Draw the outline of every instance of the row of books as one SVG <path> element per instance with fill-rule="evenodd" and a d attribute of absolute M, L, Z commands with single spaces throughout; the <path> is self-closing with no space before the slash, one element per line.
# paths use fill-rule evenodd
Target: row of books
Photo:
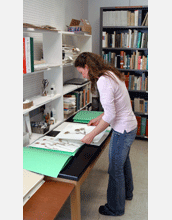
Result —
<path fill-rule="evenodd" d="M 65 118 L 69 117 L 69 115 L 74 113 L 76 110 L 76 96 L 71 94 L 66 94 L 68 95 L 64 95 L 63 99 L 64 115 Z"/>
<path fill-rule="evenodd" d="M 136 117 L 138 124 L 137 135 L 145 136 L 148 137 L 148 119 L 144 117 L 138 116 L 136 116 Z"/>
<path fill-rule="evenodd" d="M 69 115 L 69 114 L 74 112 L 77 111 L 85 106 L 90 103 L 90 96 L 91 84 L 88 84 L 82 88 L 78 91 L 75 91 L 70 94 L 64 95 L 64 113 L 65 115 Z"/>
<path fill-rule="evenodd" d="M 80 89 L 80 91 L 76 91 L 72 93 L 75 95 L 76 95 L 76 110 L 78 110 L 83 107 L 87 105 L 89 103 L 90 103 L 91 86 L 91 84 L 87 84 L 87 85 Z"/>
<path fill-rule="evenodd" d="M 34 72 L 34 51 L 33 38 L 31 37 L 23 37 L 23 72 L 24 74 Z"/>
<path fill-rule="evenodd" d="M 129 32 L 116 33 L 116 31 L 113 32 L 113 34 L 109 33 L 108 33 L 105 31 L 102 32 L 102 47 L 105 48 L 142 48 L 148 48 L 148 33 L 146 32 L 141 32 L 137 30 L 134 29 L 133 32 L 130 28 L 128 31 Z"/>
<path fill-rule="evenodd" d="M 134 98 L 134 100 L 131 100 L 132 107 L 135 113 L 139 113 L 148 114 L 148 100 L 145 100 L 141 98 Z"/>
<path fill-rule="evenodd" d="M 125 69 L 145 70 L 148 70 L 148 54 L 147 56 L 143 55 L 141 55 L 141 51 L 140 53 L 137 49 L 136 52 L 134 52 L 131 54 L 130 55 L 123 51 L 120 51 L 120 54 L 114 53 L 116 52 L 111 52 L 105 53 L 105 51 L 102 51 L 102 55 L 104 60 L 109 63 L 116 67 L 116 68 Z"/>
<path fill-rule="evenodd" d="M 148 26 L 148 12 L 146 15 L 142 14 L 142 10 L 126 11 L 128 10 L 117 10 L 115 11 L 104 11 L 103 14 L 103 26 Z"/>
<path fill-rule="evenodd" d="M 126 76 L 126 81 L 125 81 L 127 89 L 130 90 L 148 91 L 148 77 L 149 76 L 145 77 L 145 73 L 142 73 L 142 76 L 139 76 L 131 75 L 129 72 Z"/>

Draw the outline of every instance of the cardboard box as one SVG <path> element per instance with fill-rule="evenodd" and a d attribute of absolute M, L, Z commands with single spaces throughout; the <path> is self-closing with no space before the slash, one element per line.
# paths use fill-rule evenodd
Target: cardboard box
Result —
<path fill-rule="evenodd" d="M 29 108 L 33 106 L 33 101 L 30 101 L 26 103 L 23 103 L 23 109 L 25 109 Z"/>
<path fill-rule="evenodd" d="M 68 26 L 68 31 L 73 32 L 78 32 L 83 31 L 81 32 L 86 32 L 91 35 L 92 31 L 90 23 L 89 24 L 88 20 L 82 19 L 80 20 L 72 19 L 69 28 Z M 84 25 L 80 25 L 80 22 L 84 23 L 82 24 Z"/>

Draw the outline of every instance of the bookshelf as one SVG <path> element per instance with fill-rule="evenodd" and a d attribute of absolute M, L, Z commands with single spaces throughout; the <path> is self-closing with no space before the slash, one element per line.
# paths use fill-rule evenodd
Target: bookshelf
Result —
<path fill-rule="evenodd" d="M 42 109 L 46 110 L 47 106 L 50 110 L 54 109 L 56 113 L 55 116 L 55 123 L 51 125 L 48 132 L 52 130 L 63 122 L 67 120 L 64 116 L 63 100 L 63 96 L 69 93 L 74 91 L 85 87 L 88 83 L 84 84 L 80 86 L 76 85 L 64 85 L 65 81 L 73 78 L 82 77 L 77 71 L 73 64 L 74 63 L 63 65 L 62 58 L 62 44 L 69 44 L 79 48 L 81 53 L 85 51 L 92 52 L 92 36 L 87 34 L 79 34 L 71 33 L 64 31 L 58 31 L 42 30 L 34 28 L 23 28 L 23 37 L 33 37 L 35 51 L 38 47 L 36 46 L 38 35 L 42 41 L 43 58 L 48 66 L 48 68 L 42 70 L 38 70 L 29 73 L 23 74 L 23 98 L 28 99 L 33 101 L 33 106 L 29 108 L 23 110 L 23 130 L 24 132 L 28 131 L 25 121 L 25 116 L 29 115 L 29 119 L 32 120 L 32 115 L 36 115 L 36 120 L 43 119 L 43 113 Z M 48 92 L 47 96 L 42 96 L 42 79 L 47 79 L 49 83 L 46 89 Z M 30 137 L 30 144 L 42 136 L 43 136 L 47 133 L 41 134 L 32 133 Z M 90 102 L 77 111 L 81 110 L 88 106 L 91 103 L 92 97 L 90 93 Z M 51 88 L 53 84 L 55 86 L 54 95 L 51 95 Z"/>
<path fill-rule="evenodd" d="M 131 103 L 135 114 L 139 124 L 139 127 L 142 122 L 142 129 L 140 128 L 138 130 L 137 137 L 143 139 L 148 140 L 148 131 L 146 127 L 148 124 L 148 6 L 124 6 L 120 7 L 100 7 L 100 53 L 106 62 L 108 62 L 126 75 L 126 84 L 131 99 Z"/>

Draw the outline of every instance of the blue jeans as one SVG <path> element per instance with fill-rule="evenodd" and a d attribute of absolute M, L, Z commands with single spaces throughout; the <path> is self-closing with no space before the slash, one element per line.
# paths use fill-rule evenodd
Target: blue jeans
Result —
<path fill-rule="evenodd" d="M 125 198 L 129 198 L 132 199 L 133 195 L 133 183 L 132 172 L 129 155 L 130 149 L 131 146 L 135 138 L 137 132 L 137 128 L 127 133 L 125 130 L 123 134 L 115 131 L 115 130 L 112 131 L 112 135 L 111 140 L 109 146 L 109 167 L 108 171 L 109 175 L 109 180 L 107 192 L 107 204 L 106 204 L 113 214 L 117 215 L 121 215 L 124 214 L 125 210 Z"/>

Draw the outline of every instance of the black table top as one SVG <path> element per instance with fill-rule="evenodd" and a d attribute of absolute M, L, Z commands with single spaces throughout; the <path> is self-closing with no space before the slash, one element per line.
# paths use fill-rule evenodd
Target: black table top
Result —
<path fill-rule="evenodd" d="M 58 176 L 59 178 L 63 178 L 72 180 L 79 181 L 80 178 L 84 172 L 96 157 L 100 154 L 106 143 L 108 136 L 107 137 L 100 146 L 90 145 L 84 144 L 75 155 L 76 156 L 71 157 L 71 159 L 67 165 L 62 169 Z M 51 136 L 55 136 L 60 132 L 56 131 L 52 131 L 47 134 L 47 135 Z M 111 133 L 110 131 L 109 135 Z"/>

